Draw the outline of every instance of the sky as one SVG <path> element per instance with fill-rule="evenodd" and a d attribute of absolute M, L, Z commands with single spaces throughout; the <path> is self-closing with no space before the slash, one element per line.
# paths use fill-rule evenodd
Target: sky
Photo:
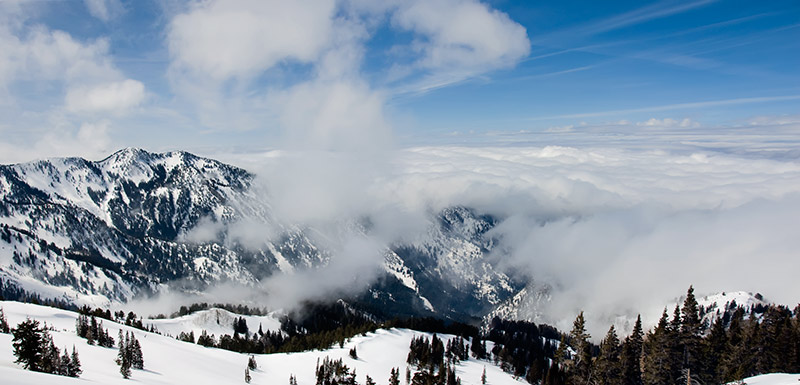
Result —
<path fill-rule="evenodd" d="M 121 147 L 135 146 L 153 150 L 185 149 L 205 154 L 283 148 L 306 148 L 342 151 L 358 149 L 462 143 L 526 142 L 532 133 L 551 141 L 549 134 L 587 131 L 599 127 L 624 134 L 648 127 L 717 131 L 759 123 L 769 125 L 797 121 L 800 102 L 800 7 L 795 0 L 760 2 L 727 0 L 667 1 L 552 2 L 451 0 L 417 1 L 312 0 L 287 3 L 280 1 L 26 1 L 2 0 L 0 7 L 0 162 L 9 163 L 50 156 L 78 155 L 97 159 Z"/>
<path fill-rule="evenodd" d="M 376 267 L 374 248 L 425 233 L 431 211 L 462 204 L 501 219 L 492 235 L 504 240 L 503 255 L 492 255 L 505 270 L 554 287 L 550 322 L 570 321 L 582 309 L 600 334 L 614 317 L 654 305 L 654 315 L 693 283 L 699 294 L 739 290 L 760 291 L 769 299 L 788 304 L 800 302 L 796 250 L 800 250 L 796 227 L 800 209 L 800 5 L 797 1 L 560 1 L 556 2 L 449 0 L 392 1 L 344 0 L 250 1 L 0 1 L 0 164 L 57 156 L 80 156 L 98 160 L 123 147 L 140 147 L 151 151 L 186 150 L 243 166 L 258 175 L 281 222 L 325 227 L 344 218 L 370 218 L 384 233 L 341 247 L 349 255 L 332 268 Z M 338 282 L 323 282 L 318 291 L 329 293 Z"/>

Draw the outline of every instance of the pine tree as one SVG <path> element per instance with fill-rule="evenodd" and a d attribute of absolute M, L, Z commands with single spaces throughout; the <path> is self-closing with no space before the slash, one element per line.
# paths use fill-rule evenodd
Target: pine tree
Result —
<path fill-rule="evenodd" d="M 136 339 L 134 334 L 130 332 L 130 340 L 128 348 L 132 367 L 138 369 L 144 369 L 144 362 L 143 355 L 139 341 Z"/>
<path fill-rule="evenodd" d="M 57 374 L 64 376 L 69 376 L 70 370 L 70 368 L 72 364 L 70 356 L 66 348 L 64 348 L 64 352 L 60 359 L 60 364 L 59 369 Z"/>
<path fill-rule="evenodd" d="M 355 346 L 349 350 L 349 356 L 353 359 L 358 359 L 357 351 Z"/>
<path fill-rule="evenodd" d="M 60 351 L 56 348 L 51 336 L 45 328 L 42 333 L 42 339 L 41 348 L 42 352 L 41 371 L 47 373 L 58 373 L 61 367 L 60 360 Z"/>
<path fill-rule="evenodd" d="M 392 368 L 390 373 L 389 384 L 390 385 L 398 385 L 400 384 L 399 375 L 399 368 Z"/>
<path fill-rule="evenodd" d="M 484 385 L 487 383 L 486 370 L 486 368 L 484 367 L 482 372 L 481 379 L 481 384 Z"/>
<path fill-rule="evenodd" d="M 571 363 L 571 370 L 568 371 L 570 378 L 570 382 L 577 384 L 587 384 L 591 383 L 592 363 L 591 346 L 588 340 L 592 337 L 586 332 L 584 313 L 580 312 L 573 324 L 573 328 L 570 333 L 570 337 L 573 349 L 577 352 Z"/>
<path fill-rule="evenodd" d="M 248 368 L 252 370 L 258 369 L 257 368 L 257 363 L 254 356 L 252 355 L 250 355 L 248 359 Z"/>
<path fill-rule="evenodd" d="M 671 342 L 670 329 L 666 308 L 663 313 L 656 328 L 651 332 L 649 332 L 643 346 L 642 371 L 642 380 L 645 385 L 672 385 L 675 378 L 672 375 L 673 368 Z"/>
<path fill-rule="evenodd" d="M 297 385 L 297 381 L 295 376 L 292 374 L 290 374 L 289 385 Z"/>
<path fill-rule="evenodd" d="M 701 365 L 704 361 L 702 346 L 702 339 L 703 329 L 699 312 L 698 304 L 693 293 L 694 289 L 691 285 L 689 288 L 681 310 L 682 316 L 679 334 L 679 354 L 681 354 L 681 369 L 690 369 L 697 378 L 702 371 Z"/>
<path fill-rule="evenodd" d="M 742 367 L 742 364 L 747 361 L 746 357 L 742 357 L 746 354 L 745 339 L 743 325 L 744 321 L 743 319 L 744 313 L 741 308 L 737 308 L 731 317 L 729 324 L 727 336 L 728 336 L 726 347 L 722 355 L 719 366 L 723 381 L 730 382 L 744 378 L 745 371 Z"/>
<path fill-rule="evenodd" d="M 78 354 L 74 345 L 73 347 L 70 364 L 68 368 L 68 376 L 73 377 L 79 377 L 82 372 L 80 359 Z"/>
<path fill-rule="evenodd" d="M 376 385 L 376 384 L 372 378 L 368 375 L 367 374 L 365 381 L 365 385 Z"/>
<path fill-rule="evenodd" d="M 555 363 L 559 365 L 563 364 L 571 358 L 567 349 L 566 337 L 562 335 L 562 337 L 559 343 L 556 351 L 553 358 Z"/>
<path fill-rule="evenodd" d="M 128 336 L 123 336 L 121 329 L 119 335 L 118 349 L 118 353 L 117 357 L 115 361 L 120 367 L 120 372 L 122 376 L 126 379 L 130 378 L 131 374 L 131 369 L 132 365 L 130 352 L 128 347 L 129 343 Z"/>
<path fill-rule="evenodd" d="M 600 353 L 595 362 L 596 374 L 596 383 L 600 385 L 622 385 L 620 354 L 620 344 L 614 326 L 612 325 L 601 343 L 600 349 Z"/>
<path fill-rule="evenodd" d="M 533 384 L 539 384 L 543 380 L 544 364 L 545 361 L 539 357 L 533 357 L 526 374 L 525 378 L 528 383 Z"/>
<path fill-rule="evenodd" d="M 43 332 L 38 321 L 28 318 L 19 324 L 11 331 L 13 335 L 12 343 L 14 351 L 14 355 L 18 358 L 14 362 L 22 364 L 23 368 L 34 371 L 41 371 L 43 352 L 42 346 Z"/>
<path fill-rule="evenodd" d="M 91 329 L 87 327 L 86 332 L 86 334 L 87 344 L 91 345 L 95 345 L 95 337 Z"/>
<path fill-rule="evenodd" d="M 725 327 L 721 316 L 717 316 L 709 334 L 704 341 L 703 346 L 705 351 L 704 356 L 706 361 L 704 374 L 709 383 L 722 383 L 722 369 L 721 360 L 727 345 L 727 337 Z"/>
<path fill-rule="evenodd" d="M 10 333 L 10 327 L 8 323 L 2 307 L 0 307 L 0 333 L 4 333 L 6 334 Z"/>
<path fill-rule="evenodd" d="M 244 378 L 245 382 L 249 384 L 251 381 L 250 369 L 247 366 L 245 369 L 245 373 Z"/>
<path fill-rule="evenodd" d="M 622 381 L 623 385 L 642 385 L 641 371 L 641 367 L 640 363 L 642 354 L 644 333 L 642 328 L 641 317 L 637 315 L 637 320 L 632 331 L 631 335 L 627 337 L 623 345 L 621 356 L 622 374 Z"/>

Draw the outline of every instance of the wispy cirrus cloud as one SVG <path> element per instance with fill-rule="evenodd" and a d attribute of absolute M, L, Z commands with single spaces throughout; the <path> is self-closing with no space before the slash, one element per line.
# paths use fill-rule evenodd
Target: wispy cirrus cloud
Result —
<path fill-rule="evenodd" d="M 784 95 L 780 96 L 748 97 L 696 102 L 679 103 L 646 107 L 626 109 L 602 111 L 582 113 L 558 115 L 531 118 L 528 120 L 540 120 L 561 119 L 565 118 L 576 119 L 592 117 L 598 117 L 631 114 L 645 112 L 656 112 L 689 109 L 695 109 L 713 107 L 775 102 L 800 100 L 800 95 Z"/>

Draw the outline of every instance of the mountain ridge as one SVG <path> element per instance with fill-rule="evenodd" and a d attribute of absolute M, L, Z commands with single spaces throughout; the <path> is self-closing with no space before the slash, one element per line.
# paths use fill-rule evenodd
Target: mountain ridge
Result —
<path fill-rule="evenodd" d="M 254 185 L 255 175 L 243 169 L 183 151 L 154 153 L 129 146 L 95 162 L 80 158 L 56 158 L 0 166 L 0 280 L 27 290 L 71 302 L 95 304 L 125 301 L 166 291 L 197 292 L 224 282 L 251 287 L 276 274 L 293 274 L 297 270 L 321 268 L 330 263 L 332 252 L 313 227 L 281 222 L 274 217 L 267 193 Z M 493 218 L 462 207 L 451 207 L 430 216 L 427 232 L 416 240 L 383 246 L 382 274 L 353 300 L 391 313 L 432 314 L 463 319 L 479 317 L 517 290 L 520 285 L 493 266 L 487 255 L 494 243 L 483 235 L 496 224 Z M 239 224 L 272 229 L 256 246 L 244 244 L 232 228 Z M 342 231 L 357 237 L 368 237 L 369 228 L 357 223 L 365 218 L 352 218 Z"/>

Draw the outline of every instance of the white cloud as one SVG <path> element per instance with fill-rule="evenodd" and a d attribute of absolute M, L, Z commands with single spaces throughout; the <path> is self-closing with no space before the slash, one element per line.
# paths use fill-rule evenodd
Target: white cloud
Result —
<path fill-rule="evenodd" d="M 31 81 L 35 82 L 56 81 L 72 84 L 80 84 L 87 81 L 120 79 L 122 75 L 113 65 L 108 50 L 108 40 L 100 39 L 85 43 L 76 40 L 66 32 L 55 30 L 49 30 L 39 25 L 27 31 L 15 33 L 7 29 L 0 28 L 0 79 L 0 84 L 7 86 L 16 81 Z"/>
<path fill-rule="evenodd" d="M 481 71 L 512 66 L 530 53 L 530 45 L 525 28 L 512 20 L 506 14 L 488 7 L 480 2 L 467 0 L 402 1 L 393 16 L 393 20 L 399 27 L 416 33 L 425 38 L 416 42 L 416 48 L 423 52 L 423 57 L 418 63 L 424 67 L 460 71 Z"/>
<path fill-rule="evenodd" d="M 390 139 L 390 128 L 384 116 L 385 97 L 379 92 L 371 90 L 366 84 L 353 81 L 340 81 L 328 82 L 321 81 L 301 84 L 290 89 L 276 101 L 282 111 L 281 118 L 283 125 L 289 129 L 290 145 L 300 147 L 327 150 L 360 150 L 372 148 L 377 150 L 385 148 Z"/>
<path fill-rule="evenodd" d="M 21 159 L 28 160 L 56 157 L 70 157 L 77 156 L 89 159 L 102 159 L 115 149 L 111 144 L 109 133 L 111 126 L 109 121 L 103 121 L 82 124 L 76 129 L 69 127 L 52 127 L 38 139 L 22 145 L 8 141 L 0 141 L 0 163 L 10 163 L 17 162 Z"/>
<path fill-rule="evenodd" d="M 237 0 L 233 1 L 212 1 L 195 3 L 187 12 L 176 16 L 172 19 L 168 33 L 168 44 L 172 58 L 173 71 L 188 71 L 202 77 L 207 76 L 217 81 L 223 81 L 232 78 L 245 78 L 254 76 L 284 61 L 311 62 L 317 59 L 328 42 L 332 27 L 332 19 L 335 2 L 330 0 L 276 1 L 258 1 Z"/>
<path fill-rule="evenodd" d="M 197 2 L 171 20 L 167 40 L 171 58 L 169 78 L 175 91 L 196 107 L 203 124 L 217 129 L 269 127 L 291 123 L 283 130 L 294 130 L 298 120 L 281 112 L 290 93 L 307 95 L 308 88 L 341 99 L 320 104 L 318 97 L 312 96 L 303 110 L 303 119 L 319 123 L 331 118 L 341 119 L 324 123 L 328 127 L 350 125 L 354 119 L 345 115 L 356 111 L 344 104 L 365 101 L 368 111 L 381 111 L 388 97 L 360 73 L 367 41 L 383 25 L 387 24 L 397 33 L 411 32 L 416 38 L 408 52 L 416 63 L 404 73 L 422 82 L 411 87 L 418 89 L 444 86 L 490 70 L 513 66 L 530 51 L 530 43 L 524 28 L 504 14 L 474 0 L 438 0 L 434 2 L 396 2 L 380 3 L 357 1 L 310 0 L 295 2 L 238 0 Z M 360 114 L 375 122 L 375 113 Z M 281 80 L 264 85 L 264 78 Z M 377 131 L 381 131 L 384 121 L 374 125 Z M 298 70 L 309 75 L 296 77 Z M 331 113 L 330 106 L 342 112 Z M 306 121 L 299 126 L 313 126 Z M 451 16 L 442 19 L 443 11 Z"/>
<path fill-rule="evenodd" d="M 79 113 L 108 112 L 115 114 L 123 113 L 128 110 L 141 104 L 145 97 L 145 86 L 140 82 L 135 80 L 127 79 L 120 82 L 114 82 L 88 87 L 79 87 L 68 91 L 65 100 L 67 110 Z"/>
<path fill-rule="evenodd" d="M 107 22 L 119 14 L 123 11 L 123 6 L 120 0 L 83 0 L 86 6 L 92 16 L 102 21 Z"/>
<path fill-rule="evenodd" d="M 638 126 L 650 127 L 671 128 L 675 127 L 686 128 L 695 128 L 700 127 L 700 124 L 688 118 L 678 120 L 670 118 L 665 118 L 660 120 L 655 118 L 652 118 L 648 120 L 643 122 L 637 122 Z"/>

